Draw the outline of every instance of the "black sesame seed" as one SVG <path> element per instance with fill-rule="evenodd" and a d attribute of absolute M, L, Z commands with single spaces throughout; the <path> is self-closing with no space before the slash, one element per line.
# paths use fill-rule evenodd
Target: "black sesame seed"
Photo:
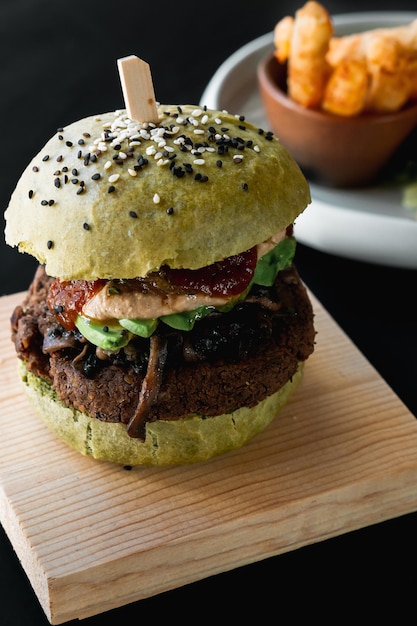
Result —
<path fill-rule="evenodd" d="M 221 160 L 217 160 L 216 162 L 216 166 L 220 168 L 222 167 L 223 163 Z"/>
<path fill-rule="evenodd" d="M 77 195 L 81 195 L 84 191 L 85 189 L 86 188 L 82 185 L 81 184 L 77 191 Z"/>
<path fill-rule="evenodd" d="M 137 213 L 135 211 L 131 210 L 130 212 L 129 210 L 129 216 L 133 218 L 137 218 Z"/>
<path fill-rule="evenodd" d="M 131 471 L 132 470 L 132 466 L 130 465 L 125 465 L 124 464 L 123 469 L 127 471 Z"/>
<path fill-rule="evenodd" d="M 89 230 L 90 226 L 89 228 L 89 224 L 85 222 L 84 224 L 83 222 L 83 229 L 85 230 Z"/>
<path fill-rule="evenodd" d="M 60 188 L 61 184 L 60 178 L 58 176 L 54 181 L 54 185 L 56 188 Z"/>
<path fill-rule="evenodd" d="M 108 188 L 108 193 L 113 193 L 115 191 L 115 187 L 114 185 L 110 185 Z"/>
<path fill-rule="evenodd" d="M 54 307 L 53 306 L 53 310 L 55 314 L 59 314 L 63 312 L 64 309 L 62 305 L 58 305 Z"/>
<path fill-rule="evenodd" d="M 85 143 L 84 138 L 83 140 L 82 138 L 78 140 L 78 145 L 84 145 Z"/>
<path fill-rule="evenodd" d="M 48 205 L 48 201 L 46 200 L 42 200 L 41 203 L 42 206 L 46 206 Z"/>
<path fill-rule="evenodd" d="M 208 180 L 208 176 L 206 175 L 202 175 L 200 179 L 200 182 L 207 182 Z"/>
<path fill-rule="evenodd" d="M 99 180 L 101 177 L 100 173 L 95 173 L 92 177 L 91 176 L 92 180 Z"/>
<path fill-rule="evenodd" d="M 109 332 L 109 327 L 107 326 L 103 326 L 102 330 L 106 333 Z"/>
<path fill-rule="evenodd" d="M 46 162 L 47 161 L 49 160 L 49 155 L 45 155 L 42 159 L 42 161 Z"/>
<path fill-rule="evenodd" d="M 74 184 L 78 184 L 79 180 L 78 178 L 74 178 L 70 180 L 72 181 L 71 182 Z"/>
<path fill-rule="evenodd" d="M 64 129 L 63 127 L 59 127 L 57 130 L 57 132 L 61 133 L 62 131 L 63 133 Z"/>
<path fill-rule="evenodd" d="M 83 151 L 79 150 L 77 156 L 79 159 L 82 158 L 82 152 Z"/>
<path fill-rule="evenodd" d="M 61 140 L 65 139 L 64 138 L 63 135 L 59 134 L 61 135 L 58 135 L 58 139 Z"/>
<path fill-rule="evenodd" d="M 33 166 L 32 169 L 32 171 L 37 172 L 39 171 L 39 168 L 37 166 Z"/>
<path fill-rule="evenodd" d="M 245 191 L 249 190 L 248 189 L 248 185 L 247 183 L 243 183 L 242 185 L 242 189 Z"/>
<path fill-rule="evenodd" d="M 53 241 L 49 240 L 47 242 L 47 248 L 50 249 L 53 247 Z"/>
<path fill-rule="evenodd" d="M 64 166 L 62 169 L 62 172 L 68 172 L 68 167 Z"/>
<path fill-rule="evenodd" d="M 91 137 L 90 133 L 86 132 L 84 132 L 83 134 L 83 138 L 84 137 L 88 138 Z"/>
<path fill-rule="evenodd" d="M 71 147 L 73 146 L 73 143 L 70 141 L 66 141 L 65 144 L 66 142 L 66 146 Z"/>
<path fill-rule="evenodd" d="M 33 190 L 29 190 L 28 195 L 30 200 L 32 198 L 34 193 Z"/>
<path fill-rule="evenodd" d="M 75 168 L 73 168 L 72 171 L 72 173 L 74 176 L 78 176 L 78 170 Z"/>
<path fill-rule="evenodd" d="M 174 212 L 174 208 L 172 207 L 168 207 L 170 208 L 167 208 L 166 212 L 168 215 L 172 215 Z"/>
<path fill-rule="evenodd" d="M 49 206 L 53 206 L 55 203 L 56 202 L 52 199 L 51 198 L 48 202 L 48 203 Z"/>

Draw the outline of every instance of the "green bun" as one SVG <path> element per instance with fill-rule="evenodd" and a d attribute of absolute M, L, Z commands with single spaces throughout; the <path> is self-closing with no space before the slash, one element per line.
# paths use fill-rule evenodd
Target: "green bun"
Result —
<path fill-rule="evenodd" d="M 28 395 L 38 415 L 50 430 L 69 446 L 87 456 L 91 456 L 97 459 L 124 465 L 145 465 L 150 466 L 177 465 L 204 461 L 242 446 L 263 430 L 278 414 L 301 382 L 303 374 L 302 362 L 296 375 L 277 392 L 263 400 L 254 408 L 243 407 L 229 414 L 207 418 L 195 414 L 183 419 L 168 421 L 158 421 L 146 424 L 146 438 L 144 442 L 128 437 L 124 424 L 99 421 L 63 404 L 46 381 L 27 371 L 25 364 L 21 362 L 21 377 Z"/>
<path fill-rule="evenodd" d="M 309 187 L 299 167 L 277 138 L 230 113 L 207 110 L 194 106 L 158 105 L 159 122 L 154 128 L 128 120 L 125 110 L 87 117 L 58 130 L 26 168 L 13 193 L 6 211 L 6 243 L 37 258 L 49 275 L 63 279 L 132 278 L 143 276 L 165 264 L 193 269 L 205 266 L 248 249 L 286 228 L 311 203 Z M 141 156 L 148 160 L 144 165 Z"/>

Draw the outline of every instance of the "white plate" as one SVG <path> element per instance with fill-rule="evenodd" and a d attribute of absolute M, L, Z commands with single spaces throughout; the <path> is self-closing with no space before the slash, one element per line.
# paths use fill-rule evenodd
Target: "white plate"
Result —
<path fill-rule="evenodd" d="M 319 250 L 357 260 L 417 270 L 417 220 L 414 213 L 401 206 L 402 188 L 388 188 L 381 185 L 359 189 L 332 189 L 310 182 L 312 203 L 306 211 L 297 218 L 295 226 L 296 237 L 299 241 Z M 256 38 L 235 52 L 216 71 L 203 93 L 200 103 L 214 109 L 224 109 L 237 114 L 244 114 L 249 121 L 263 128 L 268 127 L 258 89 L 256 70 L 258 61 L 273 48 L 273 32 Z M 337 35 L 380 27 L 394 26 L 410 22 L 417 18 L 417 12 L 371 12 L 337 15 L 333 19 Z"/>

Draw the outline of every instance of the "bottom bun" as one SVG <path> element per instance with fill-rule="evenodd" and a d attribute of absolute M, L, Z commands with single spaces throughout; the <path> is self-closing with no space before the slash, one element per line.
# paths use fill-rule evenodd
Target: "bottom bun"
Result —
<path fill-rule="evenodd" d="M 24 362 L 21 362 L 21 378 L 25 385 L 25 389 L 38 415 L 50 430 L 69 446 L 87 456 L 124 465 L 177 465 L 204 461 L 242 446 L 259 433 L 274 419 L 296 389 L 301 381 L 303 373 L 303 362 L 297 372 L 279 391 L 268 397 L 252 408 L 243 407 L 231 413 L 213 417 L 206 417 L 194 414 L 178 420 L 147 422 L 146 427 L 146 437 L 144 442 L 127 436 L 125 424 L 104 422 L 64 405 L 60 400 L 48 382 L 28 371 Z"/>

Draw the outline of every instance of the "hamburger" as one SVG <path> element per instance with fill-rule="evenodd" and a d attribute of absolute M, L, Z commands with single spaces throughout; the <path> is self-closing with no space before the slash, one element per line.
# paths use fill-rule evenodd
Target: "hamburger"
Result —
<path fill-rule="evenodd" d="M 252 125 L 241 116 L 191 105 L 157 105 L 158 122 L 135 122 L 122 110 L 91 116 L 59 129 L 28 165 L 17 184 L 6 212 L 5 242 L 37 258 L 40 264 L 24 299 L 11 315 L 11 332 L 19 363 L 20 377 L 38 415 L 57 436 L 84 455 L 124 465 L 164 465 L 200 462 L 244 445 L 276 417 L 302 380 L 304 364 L 315 348 L 314 314 L 307 292 L 293 262 L 296 246 L 293 230 L 294 219 L 310 204 L 309 187 L 299 167 L 274 135 Z"/>

